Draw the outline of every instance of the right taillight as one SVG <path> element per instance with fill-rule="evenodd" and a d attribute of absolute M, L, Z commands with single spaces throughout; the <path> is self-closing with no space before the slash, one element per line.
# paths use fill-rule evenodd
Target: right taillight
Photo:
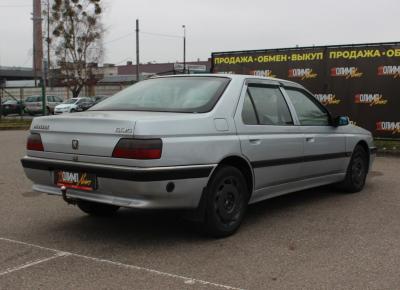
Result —
<path fill-rule="evenodd" d="M 113 152 L 112 157 L 118 158 L 137 159 L 141 159 L 143 160 L 148 159 L 160 159 L 162 152 L 162 139 L 132 139 L 124 138 L 119 140 L 119 141 L 115 147 Z"/>
<path fill-rule="evenodd" d="M 44 149 L 40 134 L 34 133 L 33 133 L 29 135 L 27 142 L 27 150 L 38 151 L 44 151 Z"/>

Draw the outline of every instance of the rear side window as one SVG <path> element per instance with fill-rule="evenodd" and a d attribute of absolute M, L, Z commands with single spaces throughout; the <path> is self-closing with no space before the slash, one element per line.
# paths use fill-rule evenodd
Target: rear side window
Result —
<path fill-rule="evenodd" d="M 296 111 L 297 115 L 299 119 L 300 125 L 307 126 L 328 126 L 330 122 L 329 121 L 329 115 L 322 105 L 318 103 L 318 101 L 314 99 L 314 97 L 307 94 L 301 91 L 293 89 L 285 89 Z"/>
<path fill-rule="evenodd" d="M 293 121 L 288 107 L 279 87 L 273 87 L 256 84 L 252 85 L 250 84 L 248 88 L 243 107 L 242 117 L 245 124 L 254 125 L 255 122 L 261 125 L 293 125 Z M 253 110 L 250 108 L 253 107 Z"/>
<path fill-rule="evenodd" d="M 246 94 L 244 101 L 242 113 L 242 119 L 244 123 L 244 124 L 251 125 L 257 125 L 258 123 L 257 116 L 254 107 L 253 103 L 247 91 Z"/>

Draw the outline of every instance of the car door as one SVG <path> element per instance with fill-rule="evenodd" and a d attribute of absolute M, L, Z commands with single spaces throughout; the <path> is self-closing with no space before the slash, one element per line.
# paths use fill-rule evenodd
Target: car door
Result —
<path fill-rule="evenodd" d="M 331 118 L 329 112 L 315 99 L 313 95 L 303 89 L 294 87 L 285 87 L 285 91 L 294 108 L 299 125 L 305 136 L 304 143 L 304 160 L 301 171 L 303 179 L 312 178 L 325 176 L 346 171 L 346 166 L 349 155 L 346 151 L 346 138 L 340 128 L 332 126 Z"/>
<path fill-rule="evenodd" d="M 255 180 L 255 192 L 253 196 L 253 200 L 261 199 L 267 194 L 271 193 L 262 190 L 270 187 L 288 183 L 297 179 L 300 173 L 301 162 L 303 154 L 304 136 L 294 124 L 289 108 L 279 86 L 279 83 L 274 81 L 266 81 L 260 82 L 252 81 L 248 81 L 244 88 L 235 117 L 235 121 L 243 155 L 249 160 L 253 168 Z"/>

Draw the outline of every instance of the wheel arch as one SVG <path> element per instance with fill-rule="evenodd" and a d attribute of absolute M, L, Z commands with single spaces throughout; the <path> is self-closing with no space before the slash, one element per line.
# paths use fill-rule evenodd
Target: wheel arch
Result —
<path fill-rule="evenodd" d="M 232 166 L 239 169 L 243 175 L 246 181 L 249 192 L 249 199 L 254 191 L 254 174 L 251 166 L 249 161 L 245 157 L 237 155 L 230 155 L 224 157 L 214 168 L 209 177 L 208 184 L 212 177 L 219 168 L 225 165 Z M 207 186 L 203 190 L 202 195 L 197 208 L 193 211 L 185 212 L 185 218 L 192 221 L 203 221 L 205 212 L 206 202 Z"/>
<path fill-rule="evenodd" d="M 246 181 L 249 192 L 250 197 L 251 196 L 254 190 L 254 173 L 252 168 L 248 160 L 247 160 L 242 156 L 235 155 L 231 155 L 231 156 L 224 157 L 218 164 L 218 166 L 214 169 L 216 170 L 221 166 L 225 165 L 229 165 L 239 169 L 243 175 Z"/>
<path fill-rule="evenodd" d="M 354 150 L 357 146 L 361 146 L 365 151 L 367 154 L 367 168 L 369 168 L 370 162 L 370 149 L 366 141 L 365 140 L 361 140 L 357 142 L 353 150 L 354 152 Z"/>

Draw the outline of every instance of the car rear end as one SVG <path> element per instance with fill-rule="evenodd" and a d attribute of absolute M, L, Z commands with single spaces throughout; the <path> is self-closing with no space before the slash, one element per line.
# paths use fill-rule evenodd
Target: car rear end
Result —
<path fill-rule="evenodd" d="M 104 113 L 88 117 L 74 117 L 82 113 L 69 115 L 76 118 L 71 119 L 64 116 L 58 116 L 50 121 L 43 118 L 36 118 L 33 122 L 32 129 L 27 144 L 27 156 L 21 160 L 26 174 L 34 183 L 33 189 L 37 191 L 55 195 L 61 195 L 61 187 L 66 186 L 68 197 L 127 207 L 142 208 L 192 208 L 197 206 L 208 176 L 212 168 L 211 164 L 203 165 L 178 165 L 168 166 L 171 146 L 166 138 L 147 136 L 135 137 L 134 133 L 135 121 L 126 120 Z"/>
<path fill-rule="evenodd" d="M 232 135 L 229 140 L 222 137 L 213 137 L 215 143 L 210 142 L 206 135 L 217 133 L 212 113 L 201 114 L 200 110 L 174 112 L 142 109 L 128 110 L 123 103 L 121 108 L 112 106 L 114 100 L 108 99 L 86 112 L 49 117 L 34 118 L 27 144 L 27 156 L 21 160 L 27 176 L 34 182 L 33 190 L 54 195 L 62 195 L 61 187 L 66 189 L 65 196 L 71 199 L 89 201 L 127 207 L 150 209 L 169 208 L 196 208 L 212 171 L 216 166 L 216 155 L 233 146 L 239 145 L 231 140 L 238 137 Z M 206 110 L 211 110 L 229 82 L 224 79 L 218 86 L 213 103 Z M 198 104 L 197 95 L 193 94 L 191 102 Z M 158 90 L 159 97 L 164 97 L 165 90 Z M 218 149 L 214 148 L 219 142 L 225 142 Z M 188 84 L 185 89 L 191 91 L 192 85 Z M 209 87 L 205 82 L 201 88 Z M 148 104 L 153 104 L 155 100 L 150 100 Z M 131 98 L 128 90 L 127 99 Z"/>
<path fill-rule="evenodd" d="M 30 114 L 32 115 L 37 114 L 39 114 L 43 112 L 42 97 L 40 96 L 30 96 L 32 97 L 28 97 L 25 101 L 25 111 Z"/>

